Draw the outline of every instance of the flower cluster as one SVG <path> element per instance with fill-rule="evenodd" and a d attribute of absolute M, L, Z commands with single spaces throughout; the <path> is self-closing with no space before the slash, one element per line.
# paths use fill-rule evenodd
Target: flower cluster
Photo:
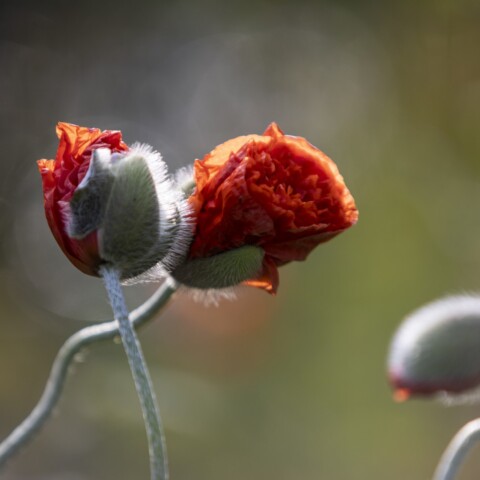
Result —
<path fill-rule="evenodd" d="M 97 275 L 100 264 L 111 263 L 121 268 L 123 280 L 150 272 L 160 264 L 176 281 L 195 288 L 221 288 L 243 283 L 275 293 L 278 286 L 278 267 L 293 261 L 304 260 L 315 247 L 350 227 L 357 221 L 358 214 L 354 201 L 333 161 L 303 138 L 285 135 L 275 123 L 271 124 L 263 134 L 238 137 L 220 145 L 202 159 L 194 162 L 194 187 L 188 199 L 167 175 L 165 166 L 159 154 L 146 146 L 126 146 L 119 131 L 103 131 L 62 123 L 56 127 L 60 142 L 55 160 L 42 160 L 38 162 L 43 182 L 45 210 L 49 225 L 60 247 L 74 265 L 86 274 Z"/>

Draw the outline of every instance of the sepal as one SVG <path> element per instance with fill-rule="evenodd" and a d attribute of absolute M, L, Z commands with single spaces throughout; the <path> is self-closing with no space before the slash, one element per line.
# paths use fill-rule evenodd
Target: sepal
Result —
<path fill-rule="evenodd" d="M 265 253 L 262 248 L 254 246 L 247 245 L 242 247 L 224 252 L 213 256 L 189 260 L 177 267 L 170 275 L 178 282 L 188 287 L 205 290 L 210 289 L 221 289 L 237 285 L 247 280 L 257 277 L 262 270 L 262 265 Z"/>

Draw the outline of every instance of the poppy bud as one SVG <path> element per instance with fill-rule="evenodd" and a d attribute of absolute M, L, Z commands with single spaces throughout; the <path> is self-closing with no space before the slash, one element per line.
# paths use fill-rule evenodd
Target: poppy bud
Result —
<path fill-rule="evenodd" d="M 354 200 L 336 166 L 332 160 L 302 137 L 285 135 L 276 123 L 272 123 L 262 135 L 251 134 L 228 140 L 194 163 L 194 182 L 196 186 L 189 200 L 196 217 L 195 233 L 188 255 L 189 260 L 206 259 L 247 245 L 261 248 L 264 253 L 262 267 L 256 270 L 256 274 L 246 278 L 243 283 L 263 289 L 272 294 L 276 292 L 279 281 L 278 268 L 290 262 L 304 260 L 316 246 L 336 236 L 356 223 L 358 215 Z"/>
<path fill-rule="evenodd" d="M 171 269 L 183 260 L 190 241 L 190 211 L 182 193 L 168 177 L 166 166 L 159 153 L 145 145 L 135 144 L 130 148 L 122 142 L 120 132 L 104 131 L 65 124 L 59 124 L 57 131 L 61 139 L 56 160 L 42 160 L 38 162 L 43 181 L 46 216 L 55 238 L 70 260 L 85 273 L 98 276 L 98 267 L 104 263 L 111 263 L 120 271 L 122 280 L 143 280 L 149 277 L 152 269 L 159 266 Z"/>
<path fill-rule="evenodd" d="M 402 400 L 414 395 L 450 394 L 454 400 L 460 393 L 462 398 L 467 399 L 466 394 L 471 394 L 480 384 L 480 297 L 463 295 L 444 298 L 422 307 L 407 317 L 395 334 L 390 349 L 388 361 L 388 370 L 390 381 L 396 392 L 396 398 Z"/>

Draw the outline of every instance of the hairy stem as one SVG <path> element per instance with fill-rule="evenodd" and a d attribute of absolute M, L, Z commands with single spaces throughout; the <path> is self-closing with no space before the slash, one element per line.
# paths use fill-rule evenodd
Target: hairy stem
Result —
<path fill-rule="evenodd" d="M 100 341 L 111 340 L 120 333 L 117 321 L 112 321 L 85 327 L 68 338 L 59 351 L 52 366 L 49 377 L 41 397 L 32 411 L 3 441 L 0 445 L 0 470 L 4 467 L 8 460 L 38 432 L 51 415 L 60 398 L 64 388 L 69 368 L 76 356 L 83 348 Z M 159 288 L 149 299 L 130 314 L 130 322 L 136 329 L 150 320 L 168 301 L 177 287 L 168 281 L 162 284 Z"/>
<path fill-rule="evenodd" d="M 165 440 L 159 411 L 152 383 L 139 340 L 129 320 L 129 314 L 121 288 L 119 271 L 114 267 L 108 264 L 101 267 L 100 269 L 114 315 L 119 325 L 119 330 L 130 367 L 141 406 L 148 440 L 150 461 L 151 480 L 168 480 L 168 467 Z"/>
<path fill-rule="evenodd" d="M 434 480 L 454 480 L 455 477 L 464 459 L 473 446 L 480 440 L 480 419 L 476 419 L 469 422 L 461 428 L 451 441 L 444 453 L 438 465 L 434 476 Z"/>

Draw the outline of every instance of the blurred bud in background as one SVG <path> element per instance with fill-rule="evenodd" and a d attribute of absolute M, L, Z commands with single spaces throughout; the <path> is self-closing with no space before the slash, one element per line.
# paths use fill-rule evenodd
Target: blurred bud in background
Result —
<path fill-rule="evenodd" d="M 450 296 L 429 304 L 417 310 L 407 317 L 395 334 L 391 344 L 388 362 L 388 372 L 391 383 L 395 390 L 395 399 L 404 400 L 413 395 L 432 395 L 442 393 L 452 396 L 452 400 L 469 400 L 474 398 L 480 384 L 480 296 Z"/>

